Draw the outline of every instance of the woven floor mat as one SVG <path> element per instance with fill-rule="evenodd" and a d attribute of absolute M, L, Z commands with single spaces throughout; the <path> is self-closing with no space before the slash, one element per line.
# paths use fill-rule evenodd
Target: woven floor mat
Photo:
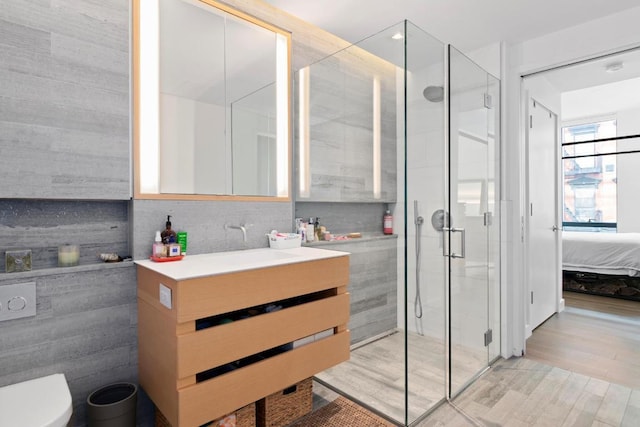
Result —
<path fill-rule="evenodd" d="M 351 426 L 358 427 L 389 427 L 394 425 L 360 406 L 343 397 L 338 397 L 335 400 L 313 412 L 309 413 L 292 424 L 288 427 L 347 427 Z"/>

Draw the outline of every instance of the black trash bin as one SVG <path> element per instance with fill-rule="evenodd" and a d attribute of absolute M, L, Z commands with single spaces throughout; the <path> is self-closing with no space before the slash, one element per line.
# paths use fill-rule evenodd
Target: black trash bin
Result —
<path fill-rule="evenodd" d="M 101 388 L 91 393 L 87 399 L 87 403 L 88 423 L 89 427 L 136 427 L 137 385 L 130 383 L 115 383 Z"/>

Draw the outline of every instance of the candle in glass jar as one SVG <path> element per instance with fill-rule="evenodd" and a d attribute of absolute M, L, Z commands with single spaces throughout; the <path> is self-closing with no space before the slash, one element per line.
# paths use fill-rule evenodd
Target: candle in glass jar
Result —
<path fill-rule="evenodd" d="M 58 266 L 63 267 L 73 266 L 78 265 L 79 259 L 79 245 L 63 245 L 58 248 Z"/>

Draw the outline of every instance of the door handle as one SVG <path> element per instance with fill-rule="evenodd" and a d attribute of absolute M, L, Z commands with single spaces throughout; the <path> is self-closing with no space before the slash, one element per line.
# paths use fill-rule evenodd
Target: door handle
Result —
<path fill-rule="evenodd" d="M 452 233 L 458 232 L 461 233 L 461 253 L 457 254 L 453 252 L 451 252 L 450 257 L 453 258 L 465 258 L 466 254 L 466 230 L 463 228 L 449 228 L 445 227 L 442 231 L 449 231 Z M 443 253 L 444 251 L 444 244 L 443 246 Z"/>
<path fill-rule="evenodd" d="M 559 228 L 555 225 L 554 224 L 551 228 L 552 231 L 554 232 L 558 230 Z"/>

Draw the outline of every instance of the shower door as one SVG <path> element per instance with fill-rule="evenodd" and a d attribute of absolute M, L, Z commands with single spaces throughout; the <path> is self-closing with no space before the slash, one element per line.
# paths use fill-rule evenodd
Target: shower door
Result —
<path fill-rule="evenodd" d="M 494 276 L 499 239 L 496 206 L 496 164 L 499 96 L 499 88 L 497 80 L 454 48 L 449 46 L 449 142 L 447 200 L 450 222 L 445 230 L 447 237 L 449 319 L 449 393 L 451 397 L 459 393 L 487 367 L 491 358 L 497 354 L 494 343 L 500 340 L 495 330 L 498 304 L 497 280 Z"/>

